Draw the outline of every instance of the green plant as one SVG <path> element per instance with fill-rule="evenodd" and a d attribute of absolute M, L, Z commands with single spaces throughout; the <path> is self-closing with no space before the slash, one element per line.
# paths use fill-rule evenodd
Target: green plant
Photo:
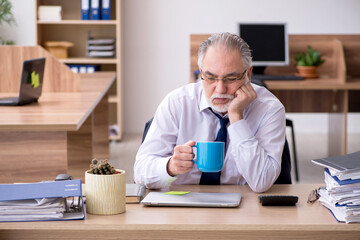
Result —
<path fill-rule="evenodd" d="M 0 0 L 0 25 L 3 25 L 1 24 L 6 23 L 11 26 L 12 24 L 16 24 L 16 22 L 14 17 L 12 13 L 12 5 L 10 1 L 11 0 Z M 1 36 L 0 38 L 0 45 L 13 45 L 14 43 L 14 41 L 8 40 L 4 40 Z"/>
<path fill-rule="evenodd" d="M 10 1 L 8 0 L 0 0 L 0 26 L 4 22 L 10 25 L 15 24 L 15 19 L 13 15 L 11 9 L 12 11 L 12 5 Z"/>
<path fill-rule="evenodd" d="M 92 159 L 90 166 L 90 173 L 94 174 L 103 175 L 110 175 L 116 173 L 116 171 L 114 167 L 109 164 L 107 159 L 98 159 L 94 158 L 96 159 Z"/>
<path fill-rule="evenodd" d="M 325 62 L 325 61 L 319 51 L 314 50 L 311 46 L 308 46 L 308 52 L 302 53 L 298 53 L 295 59 L 297 63 L 298 66 L 319 66 Z"/>

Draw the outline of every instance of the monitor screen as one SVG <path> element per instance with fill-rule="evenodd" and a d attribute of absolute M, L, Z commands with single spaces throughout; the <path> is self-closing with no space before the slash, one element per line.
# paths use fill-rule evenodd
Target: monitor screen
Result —
<path fill-rule="evenodd" d="M 284 66 L 289 64 L 288 41 L 287 31 L 285 23 L 239 23 L 239 36 L 245 40 L 250 47 L 252 51 L 253 59 L 253 66 Z"/>

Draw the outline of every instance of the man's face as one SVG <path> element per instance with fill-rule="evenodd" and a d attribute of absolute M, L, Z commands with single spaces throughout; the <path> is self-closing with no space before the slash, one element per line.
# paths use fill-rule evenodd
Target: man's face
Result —
<path fill-rule="evenodd" d="M 245 83 L 246 79 L 245 74 L 247 74 L 246 70 L 243 65 L 242 59 L 240 54 L 237 50 L 229 51 L 220 46 L 210 46 L 207 50 L 203 59 L 201 71 L 202 77 L 204 79 L 202 82 L 205 93 L 210 106 L 214 110 L 221 113 L 226 113 L 229 105 L 235 96 L 235 92 Z M 224 79 L 240 79 L 232 82 L 221 80 Z M 215 79 L 213 78 L 219 79 L 214 81 L 208 81 L 208 79 Z"/>

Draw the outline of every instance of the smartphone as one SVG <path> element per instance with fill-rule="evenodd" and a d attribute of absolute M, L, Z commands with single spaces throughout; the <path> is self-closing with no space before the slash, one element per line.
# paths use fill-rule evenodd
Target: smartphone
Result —
<path fill-rule="evenodd" d="M 298 196 L 288 195 L 260 195 L 259 198 L 260 203 L 264 206 L 294 206 L 298 201 Z"/>

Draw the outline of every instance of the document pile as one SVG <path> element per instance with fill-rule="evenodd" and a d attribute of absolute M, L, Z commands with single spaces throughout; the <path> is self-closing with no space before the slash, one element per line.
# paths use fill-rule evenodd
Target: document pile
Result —
<path fill-rule="evenodd" d="M 35 183 L 15 184 L 0 184 L 0 222 L 9 221 L 34 221 L 57 220 L 67 220 L 84 219 L 85 215 L 83 207 L 81 187 L 81 180 L 67 180 L 65 181 L 56 181 Z"/>
<path fill-rule="evenodd" d="M 113 38 L 89 38 L 87 42 L 87 56 L 90 57 L 115 57 L 115 39 Z"/>
<path fill-rule="evenodd" d="M 61 13 L 62 11 L 62 7 L 60 6 L 47 6 L 43 5 L 38 7 L 38 16 L 39 20 L 48 21 L 61 21 L 62 19 Z"/>
<path fill-rule="evenodd" d="M 349 223 L 352 222 L 360 222 L 360 151 L 345 155 L 312 160 L 313 163 L 325 167 L 325 172 L 324 170 L 326 187 L 319 190 L 319 194 L 320 196 L 319 201 L 332 212 L 337 221 Z"/>

